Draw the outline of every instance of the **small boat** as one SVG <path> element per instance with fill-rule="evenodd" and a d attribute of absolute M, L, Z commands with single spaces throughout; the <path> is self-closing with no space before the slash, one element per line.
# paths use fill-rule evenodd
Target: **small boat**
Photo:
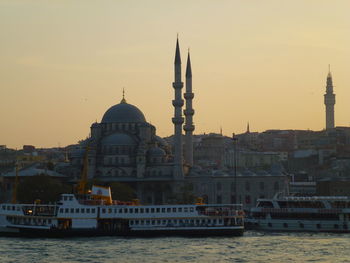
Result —
<path fill-rule="evenodd" d="M 350 232 L 349 228 L 350 204 L 350 197 L 344 196 L 319 196 L 307 197 L 285 196 L 280 196 L 276 195 L 273 199 L 258 199 L 256 207 L 250 209 L 250 213 L 246 219 L 246 228 L 249 229 L 269 231 L 301 231 L 324 232 Z"/>
<path fill-rule="evenodd" d="M 8 203 L 0 204 L 0 235 L 12 236 L 51 237 L 115 235 L 120 236 L 138 236 L 179 235 L 195 236 L 242 235 L 244 230 L 244 214 L 241 205 L 231 204 L 206 204 L 200 203 L 185 205 L 140 205 L 137 201 L 129 202 L 112 201 L 110 188 L 101 186 L 93 186 L 91 193 L 85 194 L 62 194 L 58 203 L 52 205 L 36 203 L 32 204 L 24 204 Z"/>

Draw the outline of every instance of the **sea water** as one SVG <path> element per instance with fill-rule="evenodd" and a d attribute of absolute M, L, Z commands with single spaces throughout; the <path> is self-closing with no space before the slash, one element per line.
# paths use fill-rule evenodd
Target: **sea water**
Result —
<path fill-rule="evenodd" d="M 89 238 L 42 239 L 36 238 L 0 238 L 0 263 L 17 262 L 25 263 L 30 262 L 36 263 L 43 262 L 78 262 L 94 263 L 127 262 L 256 262 L 350 262 L 350 234 L 304 233 L 272 233 L 247 231 L 242 237 L 221 237 L 199 238 L 170 237 L 146 238 L 101 237 Z"/>

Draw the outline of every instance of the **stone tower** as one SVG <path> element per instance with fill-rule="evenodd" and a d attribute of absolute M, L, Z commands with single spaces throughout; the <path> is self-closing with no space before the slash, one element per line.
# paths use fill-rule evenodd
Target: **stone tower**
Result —
<path fill-rule="evenodd" d="M 326 129 L 331 129 L 335 127 L 334 116 L 335 95 L 333 92 L 333 88 L 332 77 L 330 70 L 329 71 L 327 78 L 326 93 L 324 96 L 324 101 L 326 108 Z"/>
<path fill-rule="evenodd" d="M 183 179 L 183 162 L 182 131 L 182 126 L 184 119 L 182 116 L 182 107 L 184 103 L 182 97 L 182 93 L 183 83 L 181 80 L 181 61 L 179 45 L 178 39 L 177 38 L 174 66 L 174 72 L 175 74 L 174 79 L 173 86 L 175 93 L 175 97 L 172 103 L 174 107 L 174 116 L 172 119 L 174 126 L 174 167 L 173 174 L 175 179 Z"/>
<path fill-rule="evenodd" d="M 185 130 L 185 161 L 189 166 L 193 166 L 193 132 L 195 128 L 193 124 L 193 119 L 194 111 L 192 107 L 192 101 L 194 97 L 194 93 L 192 91 L 192 75 L 191 66 L 190 55 L 188 51 L 187 65 L 186 70 L 186 92 L 184 93 L 184 97 L 186 101 L 186 107 L 184 111 L 185 119 L 184 132 Z"/>

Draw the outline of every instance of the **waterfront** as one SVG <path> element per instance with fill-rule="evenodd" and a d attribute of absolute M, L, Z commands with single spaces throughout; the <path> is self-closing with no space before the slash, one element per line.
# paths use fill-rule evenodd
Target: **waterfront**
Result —
<path fill-rule="evenodd" d="M 118 262 L 246 262 L 350 262 L 350 238 L 348 234 L 308 233 L 275 233 L 253 232 L 247 231 L 243 237 L 191 238 L 172 237 L 156 238 L 131 238 L 109 237 L 87 238 L 54 239 L 0 238 L 0 257 L 2 263 L 17 262 L 75 262 L 103 263 Z"/>

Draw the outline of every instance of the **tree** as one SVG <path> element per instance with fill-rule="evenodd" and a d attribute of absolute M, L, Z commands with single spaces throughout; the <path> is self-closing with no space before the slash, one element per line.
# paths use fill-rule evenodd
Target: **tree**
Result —
<path fill-rule="evenodd" d="M 112 199 L 115 200 L 126 201 L 130 201 L 135 198 L 136 198 L 136 194 L 134 189 L 127 184 L 116 182 L 111 182 L 110 185 L 112 195 Z"/>
<path fill-rule="evenodd" d="M 18 184 L 17 198 L 19 202 L 24 203 L 33 203 L 35 200 L 40 199 L 42 203 L 46 203 L 58 201 L 60 194 L 65 193 L 71 193 L 71 187 L 62 183 L 56 179 L 50 177 L 44 174 L 26 178 Z"/>

